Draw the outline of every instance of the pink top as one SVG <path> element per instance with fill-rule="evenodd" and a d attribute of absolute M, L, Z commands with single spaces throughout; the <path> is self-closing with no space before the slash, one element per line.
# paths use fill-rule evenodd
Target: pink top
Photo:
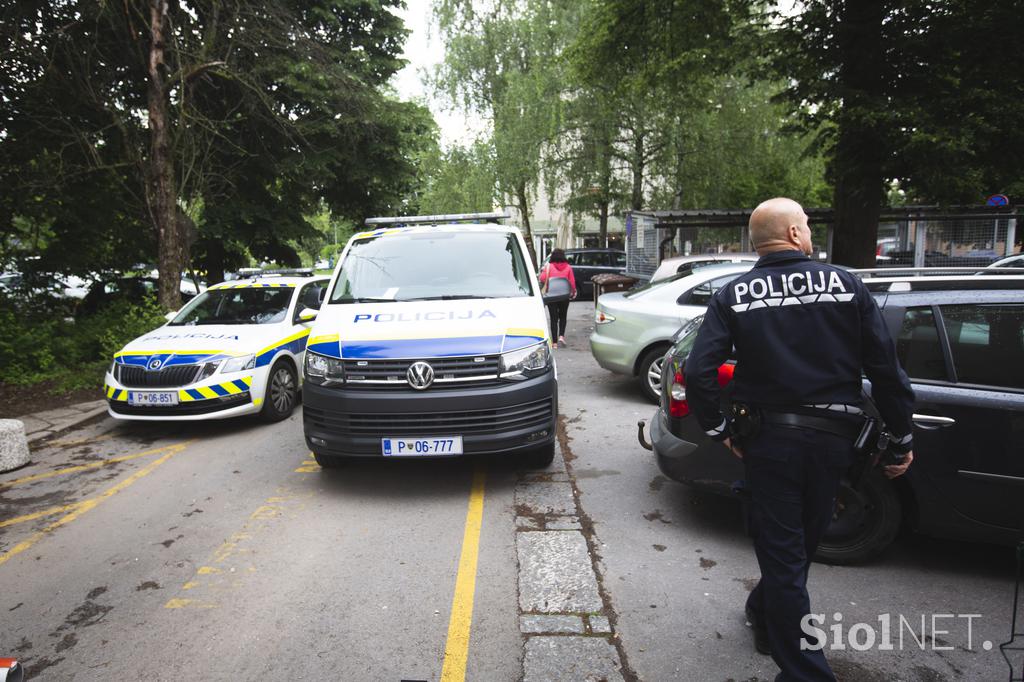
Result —
<path fill-rule="evenodd" d="M 573 273 L 572 268 L 567 262 L 561 262 L 555 263 L 549 262 L 542 270 L 539 276 L 539 281 L 543 284 L 549 277 L 554 278 L 565 278 L 569 280 L 572 292 L 575 294 L 577 290 Z"/>

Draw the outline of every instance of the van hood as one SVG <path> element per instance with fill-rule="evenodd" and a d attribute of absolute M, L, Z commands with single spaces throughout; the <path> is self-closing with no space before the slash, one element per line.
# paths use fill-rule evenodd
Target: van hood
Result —
<path fill-rule="evenodd" d="M 392 359 L 492 355 L 529 346 L 548 339 L 543 303 L 538 297 L 507 298 L 351 304 L 326 304 L 321 308 L 307 347 L 314 352 L 336 358 L 353 359 Z"/>
<path fill-rule="evenodd" d="M 266 325 L 238 325 L 162 326 L 133 340 L 114 356 L 119 363 L 142 365 L 154 369 L 165 366 L 201 363 L 256 352 L 278 339 L 284 333 L 280 324 Z"/>

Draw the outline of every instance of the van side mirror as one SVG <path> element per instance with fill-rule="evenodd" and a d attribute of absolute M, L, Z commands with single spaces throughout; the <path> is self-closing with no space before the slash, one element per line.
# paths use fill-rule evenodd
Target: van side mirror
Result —
<path fill-rule="evenodd" d="M 297 320 L 300 322 L 310 322 L 316 319 L 318 311 L 307 307 L 302 309 L 297 316 Z"/>
<path fill-rule="evenodd" d="M 164 316 L 167 321 L 170 321 L 174 319 L 177 315 L 179 311 L 169 311 L 171 312 L 167 312 Z"/>
<path fill-rule="evenodd" d="M 324 301 L 326 296 L 326 286 L 319 288 L 319 302 L 321 305 Z"/>

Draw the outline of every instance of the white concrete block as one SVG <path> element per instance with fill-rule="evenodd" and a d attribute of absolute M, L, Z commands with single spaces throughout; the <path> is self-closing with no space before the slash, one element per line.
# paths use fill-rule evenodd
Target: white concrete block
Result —
<path fill-rule="evenodd" d="M 0 419 L 0 472 L 9 471 L 29 463 L 29 452 L 24 425 L 22 421 L 14 419 Z"/>

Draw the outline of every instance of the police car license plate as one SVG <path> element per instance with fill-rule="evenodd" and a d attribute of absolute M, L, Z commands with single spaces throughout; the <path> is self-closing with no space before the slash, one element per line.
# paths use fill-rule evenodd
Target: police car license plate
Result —
<path fill-rule="evenodd" d="M 177 392 L 169 391 L 165 392 L 149 391 L 142 392 L 134 391 L 129 391 L 128 398 L 128 404 L 136 406 L 170 406 L 177 405 L 179 401 Z"/>
<path fill-rule="evenodd" d="M 381 438 L 383 456 L 390 457 L 407 457 L 453 455 L 463 454 L 463 442 L 461 436 L 440 436 L 428 438 L 413 439 L 403 438 Z"/>

